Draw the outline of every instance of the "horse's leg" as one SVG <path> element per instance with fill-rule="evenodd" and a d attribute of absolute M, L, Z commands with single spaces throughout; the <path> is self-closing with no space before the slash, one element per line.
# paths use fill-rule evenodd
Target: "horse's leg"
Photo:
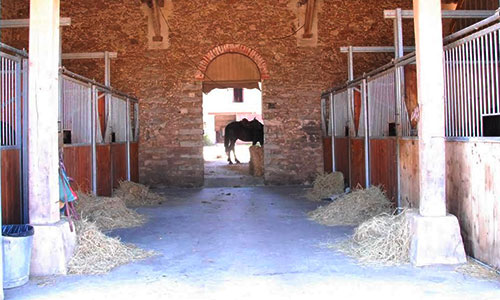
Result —
<path fill-rule="evenodd" d="M 228 160 L 229 164 L 233 164 L 232 160 L 231 159 L 231 150 L 234 149 L 234 143 L 236 143 L 231 140 L 229 140 L 229 141 L 226 153 L 228 157 Z"/>
<path fill-rule="evenodd" d="M 233 145 L 233 149 L 232 147 L 233 150 L 235 161 L 237 164 L 240 164 L 240 161 L 237 159 L 235 149 L 236 140 Z"/>

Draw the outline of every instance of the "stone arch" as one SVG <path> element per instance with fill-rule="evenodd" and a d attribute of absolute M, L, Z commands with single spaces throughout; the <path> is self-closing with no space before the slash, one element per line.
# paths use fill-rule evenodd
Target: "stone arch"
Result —
<path fill-rule="evenodd" d="M 196 79 L 202 81 L 205 79 L 205 74 L 209 65 L 214 59 L 223 54 L 230 53 L 238 53 L 246 56 L 253 60 L 257 66 L 260 72 L 261 76 L 261 80 L 269 79 L 270 77 L 267 65 L 261 55 L 256 51 L 244 45 L 240 44 L 224 44 L 214 48 L 205 55 L 198 66 L 198 69 L 195 76 Z"/>

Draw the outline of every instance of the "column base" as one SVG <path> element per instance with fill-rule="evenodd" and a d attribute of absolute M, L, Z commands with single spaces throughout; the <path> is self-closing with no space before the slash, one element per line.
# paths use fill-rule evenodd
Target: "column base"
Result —
<path fill-rule="evenodd" d="M 407 215 L 409 223 L 411 235 L 410 258 L 411 263 L 415 266 L 424 266 L 441 264 L 445 264 L 449 265 L 465 263 L 466 257 L 458 221 L 454 215 L 448 215 L 441 217 L 424 217 L 417 213 L 409 213 Z"/>
<path fill-rule="evenodd" d="M 34 228 L 33 246 L 30 269 L 30 274 L 36 276 L 61 275 L 67 274 L 67 265 L 73 254 L 76 244 L 76 233 L 70 231 L 69 225 L 67 220 L 61 220 L 56 223 L 40 225 L 32 224 Z"/>

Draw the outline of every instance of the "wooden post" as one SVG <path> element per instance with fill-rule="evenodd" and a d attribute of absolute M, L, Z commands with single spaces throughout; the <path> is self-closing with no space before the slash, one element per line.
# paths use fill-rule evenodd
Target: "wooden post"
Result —
<path fill-rule="evenodd" d="M 466 258 L 458 221 L 455 216 L 446 214 L 445 179 L 444 111 L 444 85 L 443 50 L 441 12 L 441 0 L 414 0 L 415 24 L 417 59 L 417 75 L 418 95 L 420 111 L 419 131 L 420 187 L 420 214 L 407 213 L 411 235 L 410 252 L 410 261 L 417 266 L 440 264 L 457 264 L 466 262 Z"/>
<path fill-rule="evenodd" d="M 28 106 L 29 132 L 29 158 L 28 169 L 29 177 L 28 181 L 29 189 L 29 211 L 30 223 L 35 226 L 31 263 L 31 275 L 38 276 L 60 274 L 66 274 L 66 264 L 72 254 L 76 240 L 74 232 L 70 232 L 67 222 L 60 219 L 59 208 L 59 172 L 58 127 L 59 73 L 60 47 L 59 28 L 60 22 L 59 15 L 60 5 L 59 0 L 31 0 L 30 4 L 29 63 L 29 102 Z"/>
<path fill-rule="evenodd" d="M 420 177 L 420 215 L 425 216 L 446 216 L 445 179 L 444 109 L 444 84 L 443 51 L 441 11 L 441 2 L 437 0 L 414 0 L 417 65 L 417 80 L 420 115 L 419 130 L 419 155 Z"/>
<path fill-rule="evenodd" d="M 29 36 L 30 52 L 29 63 L 30 67 L 29 78 L 29 193 L 30 222 L 36 224 L 47 224 L 59 221 L 59 208 L 58 204 L 59 196 L 58 167 L 58 142 L 57 125 L 59 90 L 58 91 L 59 75 L 58 67 L 59 63 L 59 0 L 42 0 L 40 1 L 31 1 L 30 8 L 30 31 Z"/>

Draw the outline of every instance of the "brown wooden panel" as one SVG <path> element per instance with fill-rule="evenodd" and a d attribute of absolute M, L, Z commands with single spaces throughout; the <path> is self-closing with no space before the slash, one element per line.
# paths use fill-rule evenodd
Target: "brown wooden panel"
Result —
<path fill-rule="evenodd" d="M 500 143 L 484 142 L 446 142 L 446 165 L 447 205 L 449 212 L 457 216 L 460 224 L 463 240 L 468 254 L 496 268 L 500 268 L 500 251 L 498 251 L 500 242 L 500 184 Z"/>
<path fill-rule="evenodd" d="M 358 132 L 359 128 L 361 112 L 361 93 L 358 91 L 356 90 L 355 89 L 353 94 L 354 96 L 354 121 L 355 131 Z"/>
<path fill-rule="evenodd" d="M 112 173 L 112 187 L 117 189 L 120 181 L 126 180 L 126 166 L 127 168 L 126 159 L 126 144 L 124 143 L 116 144 L 111 144 L 111 151 Z"/>
<path fill-rule="evenodd" d="M 418 139 L 402 139 L 399 141 L 400 145 L 400 166 L 401 188 L 401 198 L 403 206 L 417 208 L 419 207 L 419 154 Z"/>
<path fill-rule="evenodd" d="M 92 164 L 91 155 L 91 146 L 64 146 L 63 150 L 64 158 L 64 164 L 68 175 L 74 180 L 72 183 L 72 187 L 77 190 L 87 193 L 91 192 L 91 168 Z"/>
<path fill-rule="evenodd" d="M 96 148 L 97 172 L 97 194 L 100 196 L 112 196 L 112 182 L 111 157 L 110 144 L 105 145 L 98 145 Z"/>
<path fill-rule="evenodd" d="M 331 137 L 323 137 L 323 156 L 324 172 L 329 173 L 333 172 L 332 171 L 332 150 Z"/>
<path fill-rule="evenodd" d="M 383 139 L 374 139 L 370 140 L 370 162 L 371 174 L 370 176 L 371 184 L 377 186 L 381 186 L 383 190 L 385 190 L 387 197 L 394 202 L 397 196 L 397 180 L 396 143 L 395 139 L 391 138 L 387 138 Z"/>
<path fill-rule="evenodd" d="M 351 169 L 352 173 L 350 186 L 355 189 L 358 185 L 358 184 L 365 188 L 365 174 L 364 139 L 360 138 L 352 138 L 351 141 Z"/>
<path fill-rule="evenodd" d="M 348 143 L 348 138 L 335 138 L 335 163 L 337 171 L 342 172 L 344 176 L 346 182 L 348 182 L 349 176 L 349 158 L 348 154 L 349 150 Z"/>
<path fill-rule="evenodd" d="M 21 224 L 21 206 L 22 208 L 20 177 L 20 150 L 10 149 L 8 150 L 2 150 L 1 175 L 2 183 L 2 224 Z"/>
<path fill-rule="evenodd" d="M 139 172 L 138 161 L 139 145 L 136 141 L 136 143 L 130 143 L 130 157 L 131 163 L 130 161 L 131 173 L 131 181 L 138 182 L 139 180 Z"/>
<path fill-rule="evenodd" d="M 407 108 L 408 114 L 411 117 L 416 109 L 418 108 L 417 82 L 417 76 L 416 65 L 408 65 L 404 67 L 405 77 L 405 103 Z M 418 124 L 418 119 L 411 119 L 411 127 L 416 128 Z"/>

